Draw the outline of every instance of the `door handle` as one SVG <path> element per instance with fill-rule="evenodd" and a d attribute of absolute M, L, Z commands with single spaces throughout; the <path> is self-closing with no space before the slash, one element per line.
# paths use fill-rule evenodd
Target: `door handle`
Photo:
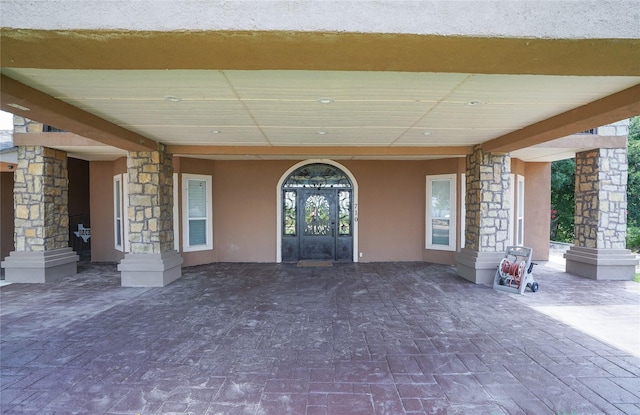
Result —
<path fill-rule="evenodd" d="M 332 237 L 335 237 L 335 222 L 331 222 L 331 229 Z"/>

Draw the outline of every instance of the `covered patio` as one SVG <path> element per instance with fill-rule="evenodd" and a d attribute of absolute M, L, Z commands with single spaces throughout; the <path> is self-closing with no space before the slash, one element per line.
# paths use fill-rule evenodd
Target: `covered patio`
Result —
<path fill-rule="evenodd" d="M 115 264 L 79 264 L 79 272 L 54 284 L 12 284 L 0 288 L 2 414 L 315 414 L 635 414 L 640 412 L 640 284 L 630 281 L 595 281 L 568 275 L 552 262 L 540 265 L 534 271 L 541 291 L 518 296 L 471 283 L 456 275 L 455 267 L 417 262 L 397 263 L 355 263 L 300 267 L 293 264 L 221 263 L 184 268 L 182 278 L 164 288 L 122 288 Z"/>
<path fill-rule="evenodd" d="M 182 276 L 181 268 L 214 263 L 328 260 L 370 263 L 399 261 L 457 265 L 457 275 L 479 284 L 489 283 L 507 245 L 532 246 L 537 260 L 548 260 L 550 162 L 577 156 L 577 179 L 575 248 L 567 257 L 567 272 L 597 279 L 633 279 L 637 259 L 625 246 L 626 216 L 626 129 L 612 125 L 640 113 L 640 42 L 634 1 L 598 2 L 522 2 L 486 1 L 263 1 L 106 2 L 97 0 L 42 2 L 3 0 L 1 40 L 0 109 L 16 114 L 14 140 L 18 153 L 13 191 L 14 241 L 0 264 L 12 282 L 48 282 L 76 272 L 77 253 L 69 247 L 69 218 L 74 177 L 88 177 L 88 186 L 76 194 L 89 198 L 76 213 L 90 219 L 93 262 L 118 262 L 123 286 L 165 286 Z M 88 170 L 74 175 L 70 160 L 79 160 Z"/>

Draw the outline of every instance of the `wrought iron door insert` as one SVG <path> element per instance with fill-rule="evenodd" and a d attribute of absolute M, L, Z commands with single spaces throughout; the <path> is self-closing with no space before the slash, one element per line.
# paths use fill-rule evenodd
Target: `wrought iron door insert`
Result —
<path fill-rule="evenodd" d="M 352 203 L 353 194 L 351 181 L 339 168 L 325 164 L 311 164 L 302 167 L 290 174 L 282 187 L 282 219 L 282 261 L 319 260 L 352 261 L 353 248 L 352 221 L 353 214 Z"/>

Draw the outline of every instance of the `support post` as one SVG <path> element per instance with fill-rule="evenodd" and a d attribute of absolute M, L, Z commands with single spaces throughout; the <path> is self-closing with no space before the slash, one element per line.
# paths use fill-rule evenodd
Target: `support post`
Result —
<path fill-rule="evenodd" d="M 5 271 L 5 279 L 12 282 L 23 283 L 42 283 L 51 282 L 63 277 L 76 274 L 78 257 L 69 246 L 68 186 L 67 153 L 61 151 L 39 146 L 20 146 L 18 150 L 18 164 L 14 177 L 14 236 L 15 248 L 1 264 Z"/>
<path fill-rule="evenodd" d="M 497 267 L 509 243 L 509 214 L 510 210 L 508 192 L 510 188 L 510 156 L 506 154 L 484 153 L 480 145 L 476 145 L 472 155 L 467 156 L 466 167 L 466 187 L 465 248 L 456 256 L 457 270 L 459 275 L 468 280 L 477 284 L 492 284 Z"/>
<path fill-rule="evenodd" d="M 181 277 L 181 266 L 183 259 L 173 248 L 174 235 L 173 228 L 173 171 L 172 158 L 161 145 L 159 151 L 143 152 L 130 152 L 128 156 L 129 224 L 129 241 L 130 251 L 117 267 L 121 273 L 121 286 L 144 287 L 159 287 L 167 285 Z"/>
<path fill-rule="evenodd" d="M 615 149 L 599 149 L 576 153 L 575 208 L 575 245 L 565 253 L 566 265 L 566 272 L 596 280 L 632 280 L 635 275 L 635 268 L 638 262 L 634 254 L 626 248 L 627 175 L 628 171 L 626 147 Z"/>

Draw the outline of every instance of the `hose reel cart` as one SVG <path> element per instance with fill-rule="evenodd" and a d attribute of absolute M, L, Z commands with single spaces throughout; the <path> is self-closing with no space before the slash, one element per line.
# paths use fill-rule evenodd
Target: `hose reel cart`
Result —
<path fill-rule="evenodd" d="M 525 289 L 528 287 L 534 292 L 538 291 L 539 285 L 533 280 L 532 270 L 535 263 L 531 262 L 532 248 L 521 246 L 508 246 L 506 252 L 505 256 L 501 261 L 499 265 L 494 279 L 493 288 L 497 290 L 513 293 L 524 294 Z"/>

